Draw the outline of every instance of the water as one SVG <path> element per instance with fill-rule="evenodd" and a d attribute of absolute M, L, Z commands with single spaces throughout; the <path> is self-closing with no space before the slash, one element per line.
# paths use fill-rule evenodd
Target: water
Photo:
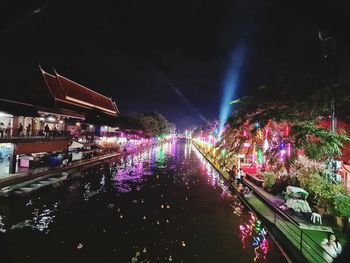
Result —
<path fill-rule="evenodd" d="M 285 262 L 280 252 L 269 238 L 257 219 L 242 205 L 235 195 L 231 193 L 227 185 L 195 149 L 189 144 L 176 142 L 165 144 L 121 160 L 115 160 L 110 165 L 91 167 L 81 171 L 85 177 L 68 182 L 64 185 L 56 188 L 42 191 L 34 195 L 22 198 L 2 199 L 0 205 L 0 262 L 100 262 L 175 262 Z"/>

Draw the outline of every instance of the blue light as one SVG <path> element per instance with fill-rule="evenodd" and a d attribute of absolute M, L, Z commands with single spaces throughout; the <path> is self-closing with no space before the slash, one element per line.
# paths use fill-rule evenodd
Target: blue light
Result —
<path fill-rule="evenodd" d="M 219 135 L 221 136 L 224 126 L 230 114 L 231 110 L 231 106 L 229 103 L 233 98 L 236 94 L 238 86 L 240 71 L 243 63 L 243 59 L 245 54 L 245 47 L 242 42 L 239 46 L 230 53 L 229 63 L 222 86 L 222 96 L 220 109 L 219 124 Z"/>

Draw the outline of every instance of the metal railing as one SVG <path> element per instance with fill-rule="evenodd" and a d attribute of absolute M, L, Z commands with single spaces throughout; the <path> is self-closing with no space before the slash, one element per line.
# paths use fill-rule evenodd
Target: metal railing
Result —
<path fill-rule="evenodd" d="M 299 252 L 303 254 L 306 259 L 310 262 L 321 263 L 328 262 L 325 259 L 325 255 L 327 255 L 331 258 L 333 258 L 328 252 L 324 250 L 322 246 L 314 241 L 309 235 L 300 228 L 299 223 L 284 213 L 279 209 L 269 200 L 263 195 L 255 189 L 248 184 L 245 183 L 253 192 L 262 202 L 266 203 L 268 207 L 273 213 L 273 220 L 269 220 L 276 228 L 280 230 L 285 237 L 291 241 Z M 256 211 L 254 207 L 245 201 L 246 205 Z M 202 155 L 204 151 L 197 145 L 195 145 L 197 149 L 199 149 Z M 265 217 L 262 213 L 258 213 L 262 216 Z M 219 173 L 222 175 L 220 170 Z M 216 170 L 217 168 L 214 166 Z"/>
<path fill-rule="evenodd" d="M 296 224 L 288 217 L 280 213 L 274 212 L 274 219 L 272 223 L 283 233 L 306 258 L 309 262 L 313 262 L 322 263 L 327 262 L 324 257 L 327 253 L 332 259 L 332 256 L 330 255 L 317 243 L 305 232 Z"/>
<path fill-rule="evenodd" d="M 67 131 L 57 130 L 47 130 L 47 131 L 39 129 L 30 129 L 22 128 L 24 129 L 18 128 L 6 128 L 2 130 L 0 130 L 0 140 L 13 139 L 36 138 L 34 137 L 46 138 L 65 137 L 69 137 L 70 135 L 71 134 Z"/>
<path fill-rule="evenodd" d="M 274 219 L 272 223 L 278 228 L 286 235 L 288 236 L 294 245 L 298 248 L 300 252 L 304 254 L 306 258 L 310 261 L 310 258 L 314 262 L 327 262 L 324 258 L 325 254 L 327 254 L 332 258 L 333 258 L 328 252 L 324 250 L 322 246 L 314 241 L 306 232 L 301 229 L 299 223 L 295 220 L 289 216 L 284 213 L 279 209 L 268 199 L 263 195 L 248 184 L 244 184 L 249 187 L 253 191 L 255 195 L 265 203 L 269 205 L 268 206 L 274 213 Z"/>

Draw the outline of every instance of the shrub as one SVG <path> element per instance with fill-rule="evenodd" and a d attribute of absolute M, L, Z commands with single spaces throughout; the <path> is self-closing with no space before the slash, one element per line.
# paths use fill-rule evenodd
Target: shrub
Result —
<path fill-rule="evenodd" d="M 292 185 L 292 183 L 291 176 L 287 175 L 288 176 L 284 176 L 276 180 L 275 184 L 272 186 L 271 193 L 275 195 L 277 194 L 281 194 L 286 188 L 287 186 Z"/>
<path fill-rule="evenodd" d="M 302 168 L 297 171 L 297 177 L 301 187 L 310 193 L 310 198 L 321 207 L 327 207 L 332 205 L 334 201 L 335 196 L 341 194 L 345 194 L 346 192 L 344 186 L 341 184 L 335 184 L 330 182 L 322 175 L 322 171 L 318 169 Z"/>
<path fill-rule="evenodd" d="M 339 194 L 334 197 L 334 206 L 335 210 L 339 216 L 341 216 L 349 218 L 350 216 L 350 196 L 349 196 L 345 194 Z"/>
<path fill-rule="evenodd" d="M 264 187 L 266 188 L 270 188 L 276 183 L 276 179 L 277 179 L 275 174 L 271 172 L 266 172 L 262 173 L 262 175 L 264 179 Z"/>
<path fill-rule="evenodd" d="M 296 173 L 301 189 L 302 188 L 308 191 L 311 188 L 315 181 L 317 181 L 320 179 L 320 175 L 321 171 L 316 168 L 312 167 L 304 167 L 297 170 Z"/>

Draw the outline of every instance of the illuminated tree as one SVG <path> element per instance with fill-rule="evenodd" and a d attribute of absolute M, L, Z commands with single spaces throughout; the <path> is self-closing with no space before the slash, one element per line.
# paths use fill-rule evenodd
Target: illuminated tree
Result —
<path fill-rule="evenodd" d="M 244 143 L 249 142 L 251 146 L 249 150 L 253 147 L 261 147 L 261 136 L 259 136 L 259 130 L 268 131 L 265 138 L 269 143 L 268 149 L 265 154 L 270 163 L 279 164 L 279 160 L 283 160 L 283 165 L 288 170 L 294 162 L 298 153 L 303 152 L 308 158 L 319 161 L 325 161 L 337 156 L 341 156 L 341 148 L 344 142 L 349 141 L 348 135 L 341 133 L 334 133 L 327 129 L 323 128 L 319 125 L 319 120 L 329 118 L 330 107 L 327 97 L 330 93 L 329 88 L 319 89 L 315 87 L 308 89 L 303 86 L 298 88 L 280 85 L 282 86 L 262 87 L 257 90 L 250 96 L 234 101 L 235 109 L 228 122 L 229 126 L 225 131 L 220 145 L 227 147 L 232 151 L 240 152 Z M 348 108 L 346 103 L 350 103 L 349 95 L 345 93 L 345 87 L 338 92 L 344 96 L 338 100 L 339 115 L 344 114 Z M 282 131 L 288 126 L 288 134 Z M 289 146 L 291 151 L 287 154 L 283 153 L 288 150 Z"/>

